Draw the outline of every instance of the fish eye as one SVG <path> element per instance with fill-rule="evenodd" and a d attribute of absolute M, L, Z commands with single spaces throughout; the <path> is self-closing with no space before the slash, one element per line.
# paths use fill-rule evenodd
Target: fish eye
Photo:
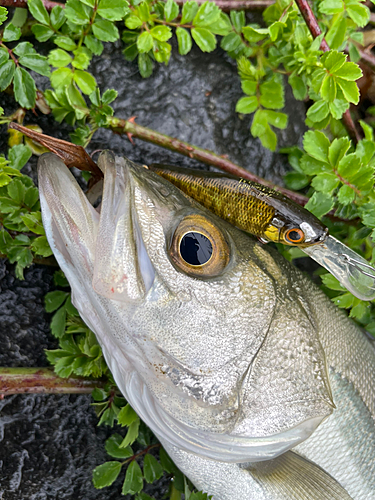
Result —
<path fill-rule="evenodd" d="M 230 256 L 229 246 L 223 234 L 211 221 L 200 215 L 189 215 L 180 222 L 173 235 L 169 251 L 170 258 L 175 266 L 179 269 L 192 276 L 204 278 L 213 277 L 219 275 L 228 264 Z"/>
<path fill-rule="evenodd" d="M 303 242 L 305 238 L 305 234 L 304 233 L 301 229 L 297 228 L 293 228 L 288 230 L 285 234 L 285 240 L 289 243 L 294 244 L 298 244 Z"/>

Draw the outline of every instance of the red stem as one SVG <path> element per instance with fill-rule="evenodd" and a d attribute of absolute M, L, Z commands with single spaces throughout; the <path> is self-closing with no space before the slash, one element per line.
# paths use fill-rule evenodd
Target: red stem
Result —
<path fill-rule="evenodd" d="M 296 0 L 299 9 L 314 39 L 318 37 L 322 33 L 317 20 L 314 15 L 309 4 L 308 4 L 307 0 Z M 355 142 L 359 142 L 361 140 L 361 136 L 356 128 L 348 109 L 344 114 L 342 118 L 344 124 L 350 136 Z M 324 52 L 329 51 L 330 49 L 325 39 L 323 37 L 320 47 Z"/>

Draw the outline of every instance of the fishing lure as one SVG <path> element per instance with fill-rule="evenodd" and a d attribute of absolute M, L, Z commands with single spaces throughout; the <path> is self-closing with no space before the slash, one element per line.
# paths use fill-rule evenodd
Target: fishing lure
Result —
<path fill-rule="evenodd" d="M 275 242 L 298 247 L 325 268 L 339 280 L 341 284 L 357 297 L 363 300 L 373 300 L 375 296 L 375 270 L 362 257 L 328 233 L 328 229 L 321 221 L 308 211 L 282 194 L 265 186 L 227 174 L 211 172 L 195 171 L 188 169 L 157 164 L 151 164 L 149 168 L 175 185 L 185 193 L 216 214 L 239 228 L 256 236 L 262 243 Z"/>

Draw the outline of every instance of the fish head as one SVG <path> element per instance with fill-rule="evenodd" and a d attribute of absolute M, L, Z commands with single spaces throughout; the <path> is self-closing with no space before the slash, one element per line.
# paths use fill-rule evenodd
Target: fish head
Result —
<path fill-rule="evenodd" d="M 333 406 L 324 354 L 312 311 L 303 288 L 304 277 L 249 236 L 207 211 L 167 181 L 144 167 L 106 151 L 99 157 L 99 165 L 104 175 L 102 202 L 98 210 L 92 206 L 63 162 L 49 153 L 39 159 L 39 183 L 43 221 L 49 243 L 72 288 L 72 301 L 89 327 L 95 332 L 115 381 L 128 401 L 159 438 L 186 450 L 213 459 L 231 462 L 267 460 L 284 452 L 306 439 L 333 410 Z"/>

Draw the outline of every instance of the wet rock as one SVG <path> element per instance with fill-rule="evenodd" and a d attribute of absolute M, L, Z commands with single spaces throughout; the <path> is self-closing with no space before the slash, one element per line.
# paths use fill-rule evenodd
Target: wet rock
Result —
<path fill-rule="evenodd" d="M 139 76 L 137 64 L 124 61 L 120 48 L 107 46 L 101 58 L 96 58 L 91 69 L 103 93 L 108 88 L 116 88 L 120 95 L 113 105 L 117 117 L 126 118 L 137 115 L 137 123 L 227 156 L 234 161 L 257 174 L 281 184 L 283 175 L 288 168 L 285 156 L 265 150 L 258 139 L 253 139 L 249 132 L 251 116 L 241 117 L 235 113 L 235 104 L 242 94 L 235 63 L 219 49 L 211 54 L 203 54 L 195 47 L 187 57 L 179 56 L 175 46 L 168 67 L 157 65 L 151 78 L 144 80 Z M 92 469 L 109 458 L 104 451 L 104 443 L 111 431 L 98 426 L 89 396 L 24 395 L 8 397 L 0 403 L 0 499 L 5 500 L 88 500 L 120 498 L 122 475 L 112 487 L 96 491 L 91 482 Z M 11 264 L 0 261 L 0 366 L 47 366 L 44 349 L 56 348 L 57 343 L 49 331 L 50 315 L 45 312 L 43 306 L 43 296 L 53 288 L 53 269 L 35 265 L 25 272 L 25 282 L 15 279 Z M 110 148 L 134 161 L 144 163 L 161 162 L 203 168 L 198 162 L 135 139 L 135 147 L 125 138 L 101 129 L 95 134 L 88 151 Z M 289 103 L 293 113 L 290 126 L 280 134 L 280 146 L 292 145 L 300 142 L 304 129 L 304 105 L 295 101 L 288 90 L 286 110 Z M 46 133 L 67 140 L 70 127 L 57 124 L 51 116 L 35 116 L 28 112 L 25 123 L 38 123 Z M 167 490 L 167 482 L 166 478 L 156 487 L 150 487 L 146 492 L 160 499 Z M 6 95 L 0 93 L 0 104 L 7 114 L 15 110 L 14 102 Z M 36 179 L 36 159 L 32 158 L 23 171 Z M 6 135 L 4 125 L 0 130 L 0 152 L 6 153 Z M 37 81 L 41 89 L 45 84 L 45 78 Z"/>

